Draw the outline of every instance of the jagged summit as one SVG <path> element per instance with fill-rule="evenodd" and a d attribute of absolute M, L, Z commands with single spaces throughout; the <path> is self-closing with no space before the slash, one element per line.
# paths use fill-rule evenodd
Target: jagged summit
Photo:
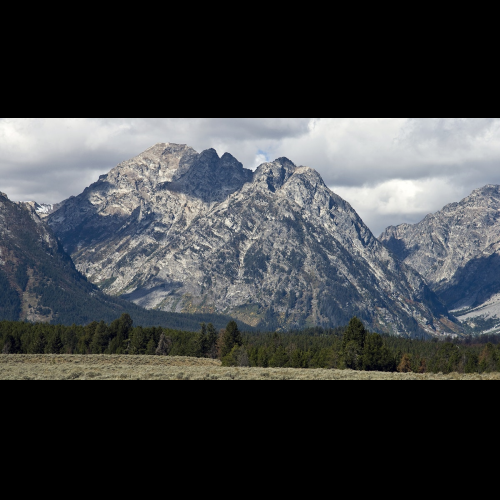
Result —
<path fill-rule="evenodd" d="M 279 158 L 274 161 L 265 163 L 259 166 L 254 173 L 253 182 L 259 185 L 266 186 L 270 191 L 275 192 L 283 186 L 293 174 L 297 168 L 291 161 L 286 158 Z"/>
<path fill-rule="evenodd" d="M 476 189 L 472 192 L 471 196 L 480 195 L 500 195 L 500 185 L 492 184 L 488 184 L 484 186 Z"/>
<path fill-rule="evenodd" d="M 284 157 L 262 164 L 253 173 L 228 152 L 219 157 L 214 148 L 198 153 L 187 145 L 161 143 L 120 164 L 78 196 L 65 201 L 60 208 L 49 216 L 49 222 L 81 272 L 108 293 L 121 296 L 145 307 L 178 312 L 215 311 L 228 313 L 249 324 L 280 328 L 346 324 L 353 315 L 365 319 L 373 328 L 398 334 L 425 335 L 447 331 L 449 324 L 440 320 L 445 312 L 417 273 L 395 260 L 373 235 L 349 204 L 329 189 L 314 169 L 297 165 Z"/>

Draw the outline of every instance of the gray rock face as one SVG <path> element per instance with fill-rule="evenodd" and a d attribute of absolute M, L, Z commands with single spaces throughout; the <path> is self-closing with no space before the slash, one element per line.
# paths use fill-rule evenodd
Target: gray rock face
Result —
<path fill-rule="evenodd" d="M 447 205 L 441 211 L 429 215 L 419 223 L 412 225 L 406 224 L 387 228 L 380 237 L 380 241 L 399 258 L 416 270 L 426 279 L 432 289 L 440 296 L 450 309 L 458 309 L 478 306 L 500 291 L 500 203 L 500 185 L 487 185 L 482 188 L 473 191 L 471 195 L 459 202 Z"/>
<path fill-rule="evenodd" d="M 419 336 L 453 331 L 457 327 L 446 318 L 447 313 L 419 275 L 409 267 L 399 262 L 372 234 L 349 204 L 328 189 L 317 172 L 309 167 L 298 167 L 285 157 L 259 166 L 255 172 L 246 169 L 228 153 L 219 158 L 213 149 L 198 153 L 185 145 L 157 144 L 140 155 L 119 165 L 78 196 L 68 199 L 47 220 L 71 255 L 78 269 L 108 293 L 124 297 L 144 307 L 179 312 L 224 312 L 251 324 L 287 328 L 309 325 L 344 325 L 355 314 L 380 331 Z"/>

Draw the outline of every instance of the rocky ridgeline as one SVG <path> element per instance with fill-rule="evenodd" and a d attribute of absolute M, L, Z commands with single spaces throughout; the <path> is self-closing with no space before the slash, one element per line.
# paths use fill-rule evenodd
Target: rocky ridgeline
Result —
<path fill-rule="evenodd" d="M 145 307 L 177 312 L 216 311 L 232 315 L 250 324 L 289 328 L 311 325 L 345 325 L 354 314 L 379 330 L 416 336 L 449 332 L 457 328 L 418 273 L 400 262 L 377 240 L 348 203 L 328 189 L 317 172 L 309 167 L 298 167 L 285 157 L 259 166 L 255 172 L 246 169 L 232 156 L 226 153 L 221 157 L 212 149 L 198 153 L 188 146 L 167 143 L 154 146 L 138 156 L 117 166 L 80 194 L 63 202 L 58 210 L 48 216 L 48 221 L 79 269 L 108 293 L 123 297 Z"/>
<path fill-rule="evenodd" d="M 404 224 L 387 228 L 380 237 L 380 241 L 400 259 L 419 272 L 450 309 L 459 309 L 479 306 L 500 291 L 500 203 L 500 185 L 487 185 L 482 188 L 474 190 L 471 195 L 459 202 L 447 205 L 441 211 L 429 215 L 417 225 Z"/>

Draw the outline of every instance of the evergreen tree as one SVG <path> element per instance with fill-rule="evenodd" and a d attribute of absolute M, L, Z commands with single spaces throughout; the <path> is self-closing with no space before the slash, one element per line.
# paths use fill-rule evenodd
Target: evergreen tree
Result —
<path fill-rule="evenodd" d="M 143 328 L 139 326 L 134 328 L 131 333 L 130 338 L 129 350 L 129 354 L 136 355 L 145 354 L 146 349 L 147 345 L 147 338 Z"/>
<path fill-rule="evenodd" d="M 217 358 L 217 333 L 215 328 L 212 323 L 208 323 L 207 327 L 206 346 L 206 352 L 208 357 L 213 359 Z"/>
<path fill-rule="evenodd" d="M 361 370 L 363 365 L 363 351 L 359 344 L 355 340 L 350 340 L 343 349 L 341 356 L 341 367 L 346 369 L 357 370 Z"/>
<path fill-rule="evenodd" d="M 221 359 L 222 366 L 231 366 L 246 367 L 250 366 L 249 358 L 247 351 L 244 346 L 239 346 L 235 345 L 229 353 Z"/>
<path fill-rule="evenodd" d="M 219 355 L 221 359 L 232 351 L 233 347 L 243 345 L 243 342 L 241 334 L 235 321 L 230 321 L 226 327 L 226 329 L 221 333 L 219 347 Z"/>
<path fill-rule="evenodd" d="M 471 352 L 471 353 L 468 354 L 468 358 L 464 369 L 465 373 L 477 373 L 478 371 L 478 366 L 479 362 L 477 354 Z"/>
<path fill-rule="evenodd" d="M 296 348 L 291 351 L 289 358 L 289 366 L 293 368 L 304 368 L 304 363 L 302 350 Z"/>
<path fill-rule="evenodd" d="M 344 333 L 342 341 L 342 348 L 344 351 L 350 341 L 356 344 L 358 350 L 362 351 L 363 350 L 367 333 L 364 324 L 357 317 L 353 317 L 350 321 Z"/>
<path fill-rule="evenodd" d="M 268 350 L 265 346 L 261 346 L 258 350 L 257 359 L 257 366 L 262 367 L 268 367 L 269 365 L 269 357 Z"/>
<path fill-rule="evenodd" d="M 156 348 L 157 350 L 156 344 L 153 337 L 151 337 L 151 338 L 148 342 L 145 353 L 147 355 L 155 355 L 156 353 Z"/>
<path fill-rule="evenodd" d="M 195 340 L 195 357 L 205 357 L 208 349 L 207 328 L 205 323 L 201 323 L 201 329 Z"/>
<path fill-rule="evenodd" d="M 353 317 L 350 321 L 343 335 L 341 348 L 340 361 L 340 366 L 348 369 L 359 370 L 363 369 L 363 352 L 367 333 L 363 323 L 357 318 L 357 317 Z"/>
<path fill-rule="evenodd" d="M 108 328 L 105 322 L 103 320 L 98 324 L 89 347 L 92 354 L 103 354 L 107 348 L 108 344 Z"/>
<path fill-rule="evenodd" d="M 36 329 L 33 333 L 29 347 L 28 345 L 27 353 L 32 354 L 40 354 L 44 353 L 45 348 L 46 344 L 45 338 L 43 333 L 40 329 Z"/>
<path fill-rule="evenodd" d="M 45 347 L 45 353 L 48 354 L 60 354 L 63 347 L 63 344 L 59 334 L 59 332 L 54 332 L 49 336 L 48 341 Z"/>
<path fill-rule="evenodd" d="M 109 354 L 124 354 L 127 348 L 129 336 L 133 325 L 133 321 L 130 315 L 126 313 L 123 313 L 120 318 L 113 321 L 109 327 L 110 338 L 109 349 L 108 347 Z"/>
<path fill-rule="evenodd" d="M 99 325 L 99 323 L 95 321 L 91 322 L 91 323 L 84 327 L 84 334 L 79 338 L 77 348 L 77 352 L 80 354 L 87 354 L 91 352 L 90 345 L 93 339 L 96 330 Z"/>
<path fill-rule="evenodd" d="M 279 346 L 269 361 L 269 366 L 274 367 L 285 367 L 287 364 L 289 359 L 284 347 L 283 346 Z"/>
<path fill-rule="evenodd" d="M 362 360 L 362 369 L 368 371 L 394 371 L 394 360 L 388 348 L 384 346 L 382 337 L 376 333 L 371 334 L 366 334 Z"/>

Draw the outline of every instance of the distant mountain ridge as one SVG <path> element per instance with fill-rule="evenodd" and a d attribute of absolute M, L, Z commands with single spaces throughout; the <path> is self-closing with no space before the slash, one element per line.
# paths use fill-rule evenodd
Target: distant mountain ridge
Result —
<path fill-rule="evenodd" d="M 145 307 L 178 312 L 223 312 L 255 326 L 264 325 L 285 328 L 313 325 L 334 326 L 347 323 L 354 314 L 368 322 L 372 328 L 397 334 L 420 336 L 460 330 L 418 273 L 394 258 L 374 236 L 347 202 L 329 190 L 315 169 L 297 166 L 285 157 L 263 164 L 252 173 L 227 152 L 221 157 L 212 149 L 198 153 L 186 145 L 162 143 L 117 166 L 78 195 L 62 202 L 59 209 L 49 215 L 48 222 L 82 273 L 108 293 L 125 298 Z"/>
<path fill-rule="evenodd" d="M 398 257 L 421 274 L 450 310 L 463 309 L 477 309 L 485 313 L 482 305 L 493 300 L 498 314 L 500 313 L 500 185 L 487 185 L 474 191 L 460 202 L 447 205 L 440 211 L 430 214 L 417 224 L 404 224 L 387 228 L 380 237 L 380 241 Z"/>

